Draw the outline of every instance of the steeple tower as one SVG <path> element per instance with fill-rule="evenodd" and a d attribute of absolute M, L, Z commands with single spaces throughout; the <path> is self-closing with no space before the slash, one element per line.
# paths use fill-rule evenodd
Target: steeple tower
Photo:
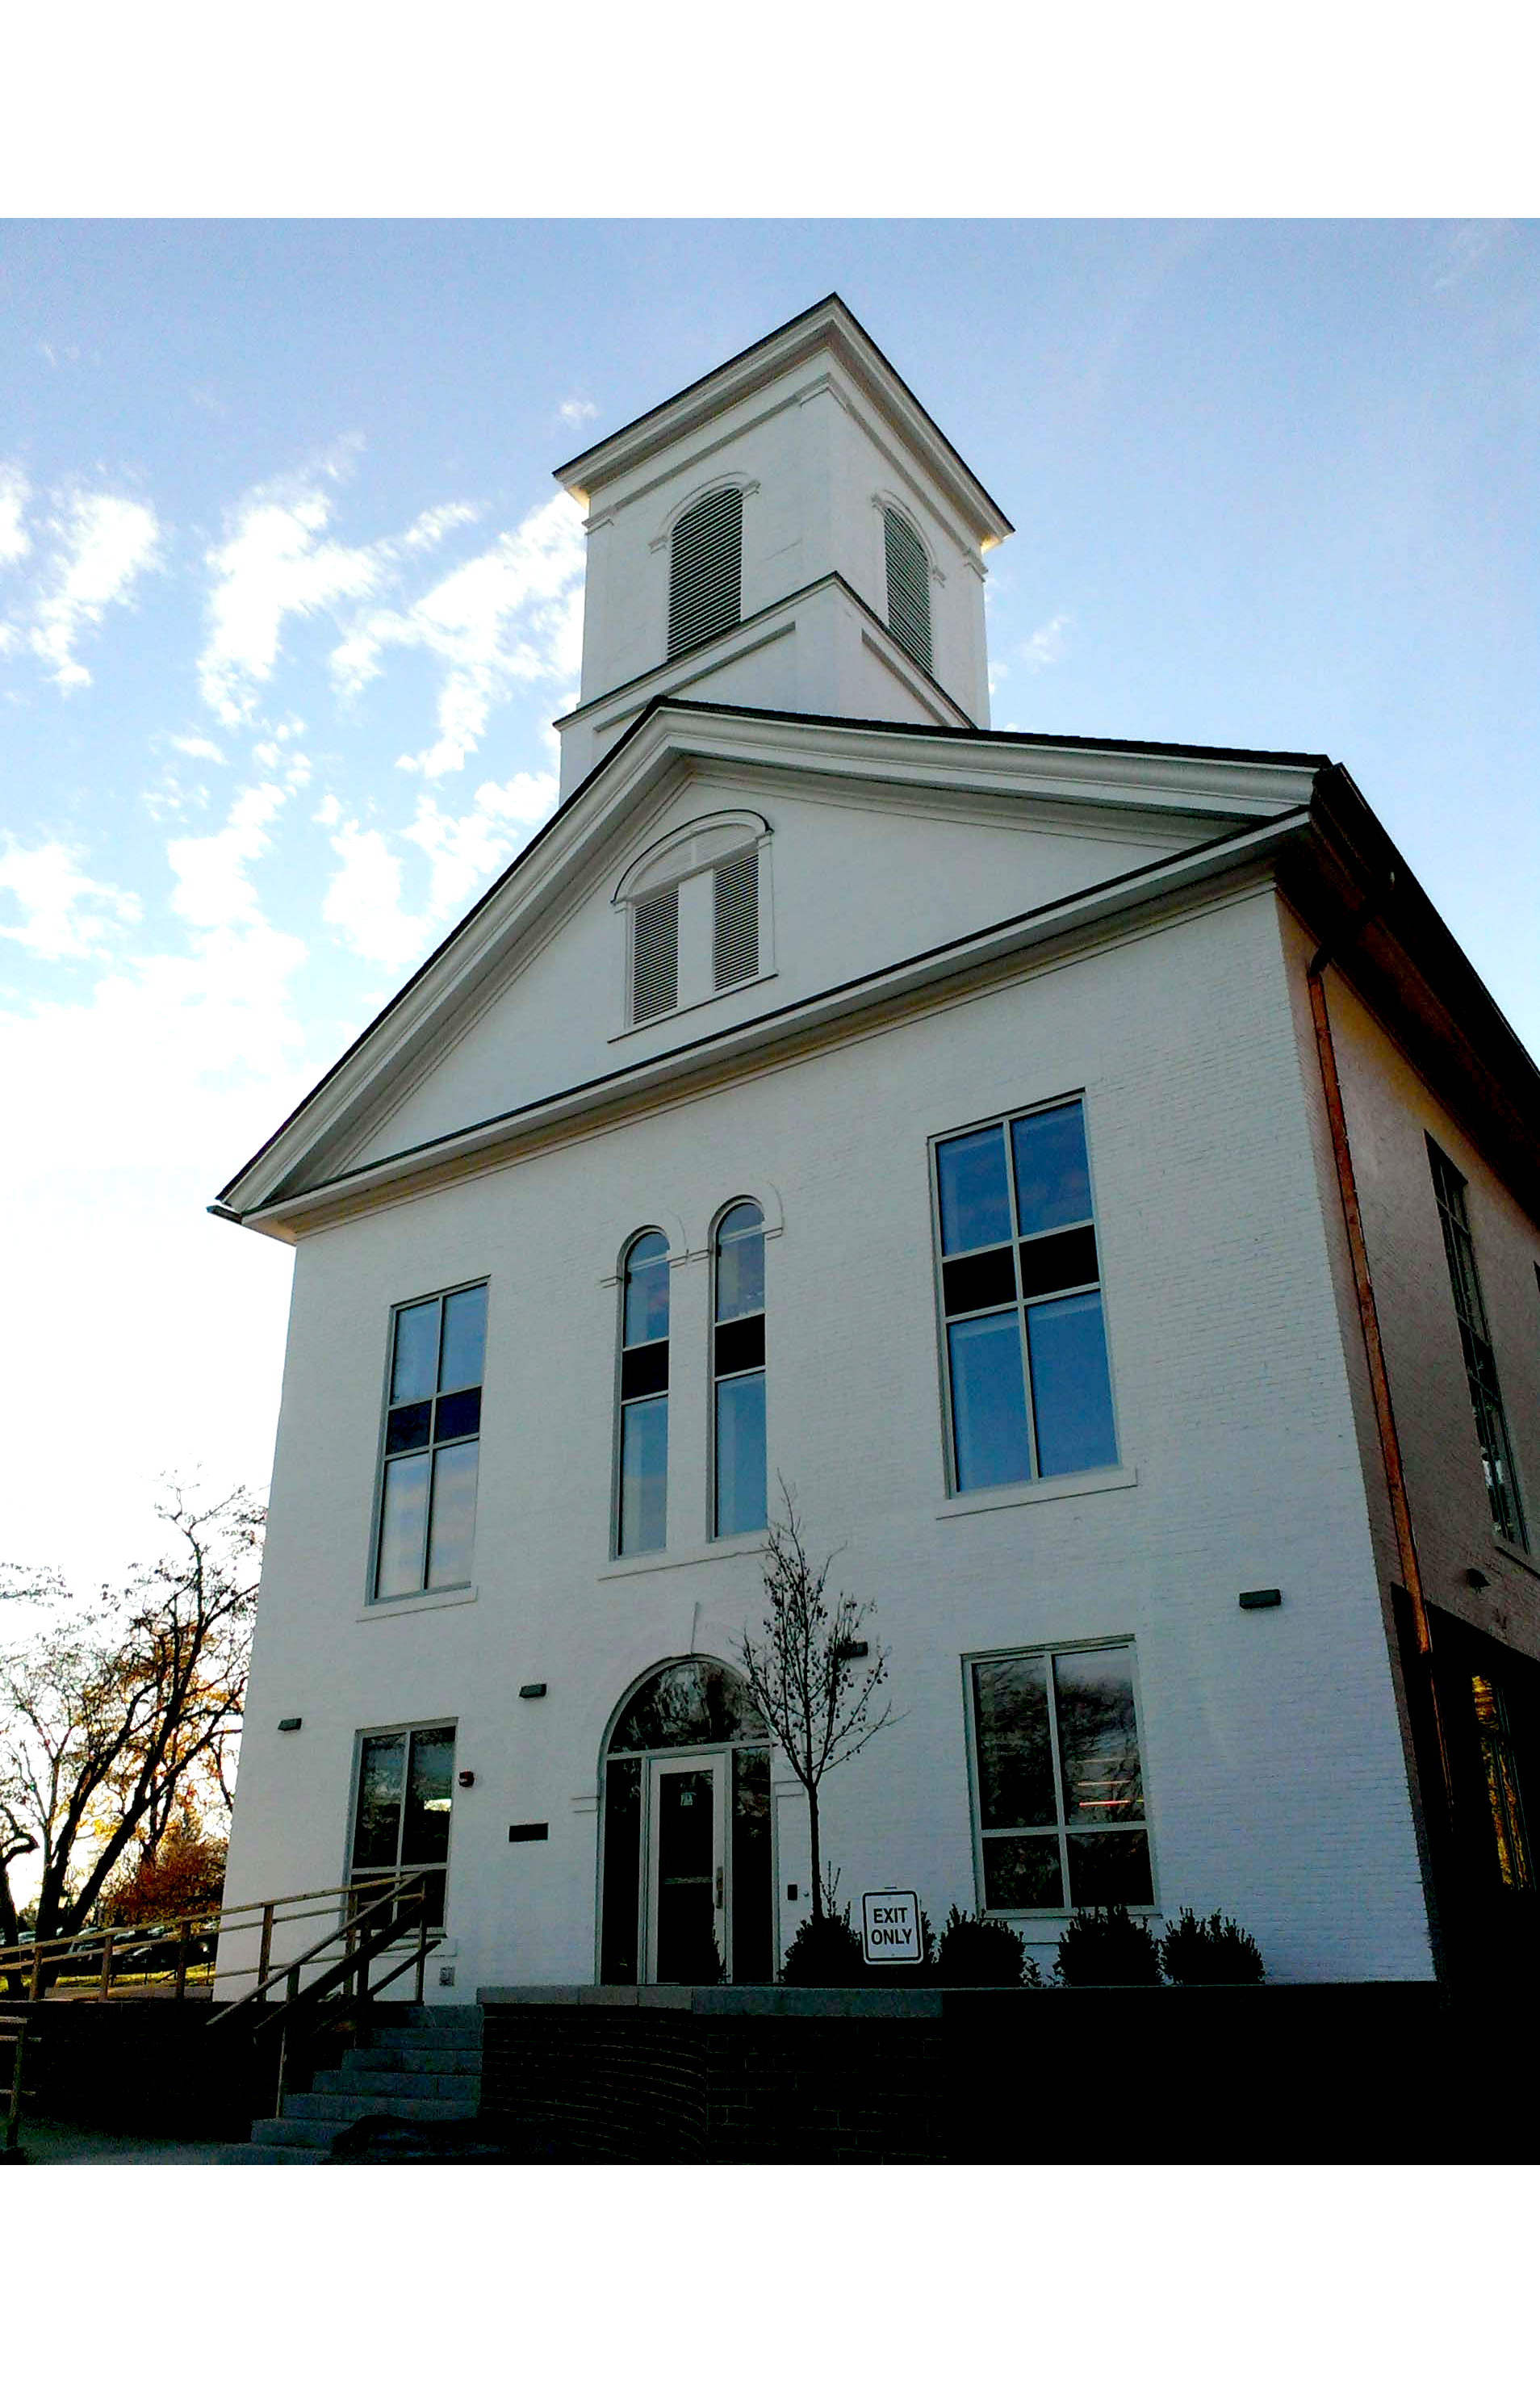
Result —
<path fill-rule="evenodd" d="M 562 794 L 570 793 L 651 699 L 669 692 L 697 700 L 828 716 L 988 727 L 988 691 L 983 602 L 984 554 L 1012 525 L 839 298 L 832 295 L 561 467 L 555 476 L 588 511 L 581 701 L 562 722 Z"/>

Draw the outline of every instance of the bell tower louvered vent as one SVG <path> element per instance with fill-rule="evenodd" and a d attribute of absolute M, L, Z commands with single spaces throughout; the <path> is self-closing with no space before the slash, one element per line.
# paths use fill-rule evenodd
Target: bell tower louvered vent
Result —
<path fill-rule="evenodd" d="M 714 870 L 714 985 L 718 991 L 757 976 L 759 969 L 758 852 L 752 847 Z"/>
<path fill-rule="evenodd" d="M 931 648 L 929 565 L 923 545 L 908 523 L 892 508 L 883 509 L 889 627 L 904 651 L 929 673 L 931 668 Z"/>
<path fill-rule="evenodd" d="M 676 884 L 636 903 L 633 914 L 632 992 L 632 1022 L 639 1023 L 675 1008 L 678 997 L 678 888 Z"/>
<path fill-rule="evenodd" d="M 741 612 L 743 496 L 738 487 L 713 489 L 690 507 L 674 526 L 671 538 L 668 657 L 671 657 L 739 623 Z"/>

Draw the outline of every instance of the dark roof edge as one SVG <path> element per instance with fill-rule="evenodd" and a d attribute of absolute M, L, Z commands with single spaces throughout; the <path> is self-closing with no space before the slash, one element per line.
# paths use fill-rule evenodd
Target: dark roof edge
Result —
<path fill-rule="evenodd" d="M 1317 773 L 1312 798 L 1312 816 L 1368 891 L 1366 916 L 1378 915 L 1389 926 L 1465 1038 L 1477 1046 L 1491 1033 L 1499 1048 L 1487 1062 L 1496 1071 L 1516 1067 L 1530 1100 L 1540 1111 L 1540 1066 L 1504 1013 L 1473 964 L 1343 765 L 1324 760 Z M 1462 1019 L 1472 1006 L 1479 1015 L 1480 1028 L 1468 1030 Z"/>
<path fill-rule="evenodd" d="M 840 294 L 833 290 L 651 407 L 623 424 L 554 470 L 552 475 L 565 487 L 568 477 L 604 449 L 704 388 L 718 376 L 728 371 L 831 305 L 837 306 L 856 329 L 955 461 L 1004 524 L 1008 535 L 1016 528 L 1002 508 Z"/>
<path fill-rule="evenodd" d="M 545 839 L 568 816 L 600 775 L 610 768 L 658 711 L 668 706 L 689 712 L 926 737 L 1048 747 L 1149 754 L 1313 768 L 1318 772 L 1334 767 L 1324 756 L 1051 735 L 1037 733 L 945 727 L 699 702 L 664 693 L 650 699 L 634 721 L 437 945 L 216 1195 L 221 1204 L 323 1093 L 431 969 L 450 945 L 495 898 Z"/>

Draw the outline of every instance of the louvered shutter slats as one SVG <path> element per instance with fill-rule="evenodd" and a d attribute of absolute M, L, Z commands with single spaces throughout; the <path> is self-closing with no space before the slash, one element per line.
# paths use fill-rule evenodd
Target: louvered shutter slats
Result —
<path fill-rule="evenodd" d="M 671 887 L 636 904 L 634 915 L 633 940 L 632 1020 L 638 1023 L 676 1007 L 678 995 L 678 887 Z"/>
<path fill-rule="evenodd" d="M 671 537 L 668 654 L 670 658 L 738 623 L 741 616 L 742 534 L 742 492 L 734 487 L 708 492 L 678 521 Z"/>
<path fill-rule="evenodd" d="M 888 509 L 884 513 L 889 624 L 894 637 L 907 655 L 929 672 L 931 667 L 930 619 L 928 564 L 924 549 L 916 533 L 900 515 Z"/>
<path fill-rule="evenodd" d="M 758 974 L 758 853 L 753 847 L 716 870 L 714 879 L 714 984 L 718 991 Z"/>

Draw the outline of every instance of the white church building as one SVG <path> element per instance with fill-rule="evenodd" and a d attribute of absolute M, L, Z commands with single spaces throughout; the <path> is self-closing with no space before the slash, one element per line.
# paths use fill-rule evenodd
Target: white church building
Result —
<path fill-rule="evenodd" d="M 912 1886 L 938 1924 L 950 1904 L 1005 1918 L 1046 1963 L 1073 1908 L 1116 1900 L 1161 1920 L 1221 1907 L 1255 1934 L 1275 1980 L 1418 1979 L 1534 1894 L 1523 1802 L 1540 1640 L 1540 1099 L 1536 1072 L 1343 770 L 1323 757 L 991 732 L 985 641 L 985 558 L 1012 525 L 860 326 L 832 296 L 561 468 L 588 530 L 581 700 L 562 722 L 562 800 L 548 824 L 221 1195 L 216 1213 L 292 1244 L 295 1273 L 266 1553 L 226 1892 L 236 1904 L 425 1863 L 443 1913 L 429 1992 L 457 2001 L 499 1985 L 772 1979 L 811 1904 L 806 1799 L 744 1697 L 737 1647 L 762 1621 L 766 1521 L 793 1484 L 810 1554 L 875 1612 L 899 1719 L 824 1786 L 822 1836 L 845 1895 Z"/>

